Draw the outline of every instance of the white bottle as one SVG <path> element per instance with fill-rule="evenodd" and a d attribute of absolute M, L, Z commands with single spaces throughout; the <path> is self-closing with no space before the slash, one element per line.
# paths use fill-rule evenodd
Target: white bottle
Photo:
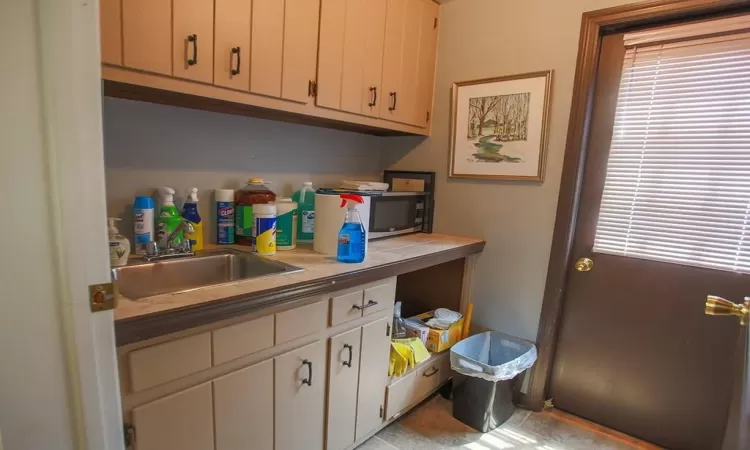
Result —
<path fill-rule="evenodd" d="M 109 245 L 110 265 L 113 267 L 119 267 L 127 264 L 130 251 L 130 242 L 125 236 L 121 234 L 115 224 L 115 222 L 122 219 L 117 218 L 108 218 L 108 229 Z"/>

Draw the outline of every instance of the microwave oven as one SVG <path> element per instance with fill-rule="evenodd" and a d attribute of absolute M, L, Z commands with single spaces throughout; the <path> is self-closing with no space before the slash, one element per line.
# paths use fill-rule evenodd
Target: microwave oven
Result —
<path fill-rule="evenodd" d="M 431 218 L 429 212 L 428 194 L 422 192 L 385 192 L 380 195 L 370 195 L 370 211 L 369 218 L 368 239 L 373 240 L 407 234 L 431 231 Z"/>

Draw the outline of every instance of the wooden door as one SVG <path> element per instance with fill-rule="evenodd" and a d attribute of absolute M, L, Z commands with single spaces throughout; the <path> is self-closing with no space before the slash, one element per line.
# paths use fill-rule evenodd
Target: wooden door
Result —
<path fill-rule="evenodd" d="M 282 83 L 281 94 L 282 98 L 306 104 L 312 100 L 311 83 L 315 81 L 316 77 L 317 50 L 320 4 L 320 0 L 285 0 L 285 6 Z"/>
<path fill-rule="evenodd" d="M 437 28 L 440 8 L 439 5 L 430 0 L 424 0 L 424 8 L 422 16 L 422 20 L 417 75 L 417 94 L 414 125 L 426 127 L 429 123 L 432 112 L 433 97 L 436 68 L 436 58 L 438 34 Z"/>
<path fill-rule="evenodd" d="M 750 335 L 746 326 L 742 326 L 738 341 L 736 362 L 733 369 L 735 379 L 729 416 L 722 446 L 722 450 L 744 450 L 750 448 Z M 745 297 L 745 304 L 749 307 L 750 297 Z"/>
<path fill-rule="evenodd" d="M 215 32 L 214 53 L 214 84 L 221 86 L 245 91 L 249 90 L 250 84 L 250 69 L 249 71 L 251 40 L 251 14 L 252 0 L 215 0 L 214 25 Z"/>
<path fill-rule="evenodd" d="M 363 26 L 364 32 L 364 53 L 363 78 L 360 103 L 362 107 L 361 112 L 366 115 L 377 117 L 379 113 L 380 103 L 384 100 L 382 88 L 384 42 L 385 38 L 386 14 L 387 0 L 365 0 L 365 9 Z"/>
<path fill-rule="evenodd" d="M 382 91 L 379 114 L 382 119 L 396 120 L 397 96 L 401 89 L 402 73 L 402 58 L 407 2 L 412 0 L 387 0 L 387 4 L 382 75 Z"/>
<path fill-rule="evenodd" d="M 269 359 L 219 378 L 213 381 L 215 436 L 216 450 L 245 450 L 249 448 L 256 450 L 274 450 L 274 416 L 272 412 L 274 408 L 273 389 L 274 378 L 273 369 L 273 360 Z"/>
<path fill-rule="evenodd" d="M 357 395 L 360 372 L 360 351 L 362 332 L 362 328 L 357 328 L 330 338 L 328 397 L 328 412 L 326 450 L 342 450 L 351 446 L 355 441 L 355 429 L 357 418 Z"/>
<path fill-rule="evenodd" d="M 102 63 L 117 65 L 122 65 L 122 8 L 121 0 L 100 0 L 100 31 L 101 53 Z"/>
<path fill-rule="evenodd" d="M 341 110 L 357 113 L 362 113 L 362 97 L 365 55 L 364 50 L 365 46 L 366 0 L 347 0 L 346 8 L 341 89 Z"/>
<path fill-rule="evenodd" d="M 343 65 L 343 58 L 344 38 L 346 26 L 346 0 L 321 0 L 321 7 L 317 83 L 317 93 L 315 101 L 317 106 L 335 109 L 341 109 L 341 96 Z"/>
<path fill-rule="evenodd" d="M 570 268 L 549 392 L 555 407 L 667 448 L 703 450 L 716 449 L 721 445 L 735 371 L 732 358 L 740 327 L 703 314 L 707 294 L 736 300 L 747 294 L 750 276 L 737 272 L 700 267 L 692 255 L 701 255 L 703 250 L 694 250 L 681 265 L 660 258 L 660 254 L 675 254 L 660 236 L 671 235 L 670 242 L 697 244 L 703 235 L 722 224 L 701 218 L 706 214 L 687 201 L 685 192 L 706 189 L 709 210 L 712 198 L 722 194 L 727 165 L 734 166 L 732 177 L 748 177 L 747 162 L 727 158 L 719 151 L 690 137 L 692 128 L 675 143 L 664 142 L 665 136 L 678 132 L 684 113 L 704 117 L 722 110 L 722 101 L 696 107 L 694 103 L 711 94 L 712 85 L 703 85 L 701 94 L 669 109 L 661 105 L 672 93 L 652 97 L 660 87 L 674 85 L 651 80 L 645 108 L 655 108 L 648 127 L 649 140 L 637 138 L 644 128 L 628 122 L 639 115 L 620 102 L 634 97 L 617 96 L 624 76 L 623 65 L 625 52 L 622 33 L 603 37 L 580 202 L 572 255 L 575 266 Z M 628 255 L 606 250 L 612 241 L 597 241 L 597 235 L 613 229 L 630 237 Z M 632 170 L 612 168 L 634 151 L 647 165 Z M 657 256 L 633 256 L 643 243 L 659 245 Z M 638 191 L 650 196 L 646 202 L 629 200 L 636 178 L 640 184 Z M 706 176 L 682 179 L 680 173 L 702 166 Z M 720 142 L 723 130 L 703 127 L 705 133 Z M 620 210 L 627 212 L 628 220 L 619 221 Z M 732 106 L 724 108 L 722 114 L 732 114 Z M 616 116 L 627 109 L 632 116 Z M 720 179 L 706 182 L 717 173 Z M 724 206 L 715 202 L 715 212 Z"/>
<path fill-rule="evenodd" d="M 422 19 L 426 1 L 422 0 L 407 0 L 406 5 L 404 34 L 402 48 L 400 75 L 401 80 L 394 99 L 395 115 L 392 120 L 409 124 L 418 124 L 422 122 L 417 118 L 418 65 L 420 52 Z"/>
<path fill-rule="evenodd" d="M 386 388 L 389 380 L 388 373 L 390 349 L 390 317 L 385 317 L 362 327 L 362 339 L 359 388 L 357 403 L 356 432 L 356 440 L 361 439 L 383 423 L 384 419 Z"/>
<path fill-rule="evenodd" d="M 122 24 L 123 66 L 131 68 L 166 75 L 172 75 L 172 0 L 128 0 L 122 2 Z"/>
<path fill-rule="evenodd" d="M 250 60 L 250 92 L 276 97 L 281 97 L 282 64 L 284 27 L 284 0 L 253 0 L 252 9 L 251 51 Z"/>
<path fill-rule="evenodd" d="M 275 450 L 322 450 L 324 445 L 325 394 L 326 372 L 326 341 L 319 341 L 274 358 L 275 369 L 274 386 Z"/>
<path fill-rule="evenodd" d="M 173 2 L 173 34 L 172 39 L 173 51 L 173 76 L 206 83 L 212 83 L 214 67 L 213 55 L 214 49 L 214 0 L 181 0 Z"/>
<path fill-rule="evenodd" d="M 214 426 L 211 383 L 205 383 L 135 408 L 132 410 L 133 425 L 136 431 L 136 440 L 137 450 L 209 450 L 214 449 Z"/>

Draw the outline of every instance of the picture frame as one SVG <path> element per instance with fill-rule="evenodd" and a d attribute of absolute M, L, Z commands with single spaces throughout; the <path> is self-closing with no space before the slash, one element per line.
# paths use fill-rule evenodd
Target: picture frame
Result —
<path fill-rule="evenodd" d="M 453 83 L 452 92 L 449 164 L 449 178 L 461 178 L 528 181 L 542 182 L 544 178 L 547 152 L 551 91 L 553 70 L 535 72 Z"/>

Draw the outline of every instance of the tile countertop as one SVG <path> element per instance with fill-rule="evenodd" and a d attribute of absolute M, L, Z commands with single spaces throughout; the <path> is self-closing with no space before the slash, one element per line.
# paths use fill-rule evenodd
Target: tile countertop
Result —
<path fill-rule="evenodd" d="M 481 252 L 484 246 L 484 240 L 471 238 L 436 234 L 414 234 L 405 236 L 370 242 L 367 257 L 363 263 L 353 264 L 338 263 L 335 258 L 314 252 L 309 244 L 298 245 L 297 249 L 289 251 L 279 251 L 276 256 L 266 258 L 283 262 L 305 269 L 296 273 L 272 275 L 253 279 L 241 280 L 179 293 L 157 295 L 135 301 L 120 296 L 115 313 L 115 323 L 118 346 L 163 334 L 145 330 L 133 330 L 140 323 L 156 328 L 153 322 L 189 311 L 194 316 L 201 310 L 224 308 L 214 321 L 227 317 L 229 302 L 234 310 L 230 315 L 238 315 L 268 304 L 278 304 L 284 297 L 293 298 L 346 288 L 346 284 L 363 283 L 370 281 L 416 270 Z M 198 320 L 194 317 L 182 326 L 177 325 L 163 331 L 171 332 L 208 322 L 208 317 Z M 226 248 L 248 251 L 248 246 L 212 246 L 205 249 Z"/>

